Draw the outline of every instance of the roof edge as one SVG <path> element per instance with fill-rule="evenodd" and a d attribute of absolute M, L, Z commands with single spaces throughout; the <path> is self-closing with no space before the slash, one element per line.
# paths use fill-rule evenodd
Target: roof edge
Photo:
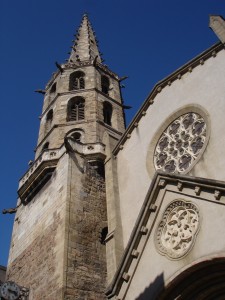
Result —
<path fill-rule="evenodd" d="M 224 49 L 224 43 L 218 42 L 191 60 L 160 81 L 156 83 L 156 84 L 153 88 L 140 108 L 129 125 L 118 143 L 115 147 L 112 152 L 115 157 L 121 149 L 122 150 L 125 143 L 127 139 L 129 139 L 132 132 L 137 126 L 142 117 L 146 114 L 146 110 L 148 109 L 150 105 L 154 104 L 154 99 L 162 90 L 164 88 L 169 85 L 169 86 L 175 81 L 180 79 L 185 74 L 192 71 L 196 66 L 203 65 L 205 61 L 211 57 L 215 57 L 220 50 Z"/>

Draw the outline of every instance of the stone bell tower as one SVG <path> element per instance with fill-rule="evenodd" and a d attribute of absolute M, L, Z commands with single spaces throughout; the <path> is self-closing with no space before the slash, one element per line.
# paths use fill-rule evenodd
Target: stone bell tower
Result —
<path fill-rule="evenodd" d="M 64 64 L 56 63 L 58 70 L 52 77 L 44 90 L 39 90 L 44 96 L 43 110 L 41 116 L 40 128 L 35 158 L 27 172 L 23 175 L 19 182 L 17 211 L 13 231 L 8 267 L 7 279 L 15 282 L 30 289 L 29 299 L 40 300 L 46 299 L 51 300 L 63 299 L 98 300 L 105 299 L 104 293 L 106 281 L 106 268 L 105 239 L 107 232 L 107 223 L 104 162 L 111 148 L 120 137 L 124 129 L 124 122 L 123 103 L 120 90 L 120 78 L 103 63 L 96 38 L 87 16 L 84 15 L 80 26 L 75 35 L 75 39 L 68 61 Z"/>

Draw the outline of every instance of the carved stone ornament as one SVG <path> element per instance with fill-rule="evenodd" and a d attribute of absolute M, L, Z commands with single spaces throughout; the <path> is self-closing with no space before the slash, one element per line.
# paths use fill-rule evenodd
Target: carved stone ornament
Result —
<path fill-rule="evenodd" d="M 162 170 L 169 173 L 182 173 L 186 172 L 190 169 L 194 162 L 203 152 L 204 148 L 204 144 L 206 144 L 206 135 L 207 127 L 205 121 L 202 116 L 194 112 L 190 112 L 181 116 L 173 121 L 164 131 L 160 137 L 156 146 L 154 153 L 154 163 L 156 170 Z"/>
<path fill-rule="evenodd" d="M 166 256 L 171 259 L 179 259 L 186 255 L 192 248 L 199 230 L 200 222 L 199 211 L 197 207 L 193 203 L 182 200 L 176 200 L 171 202 L 164 212 L 162 220 L 159 224 L 156 231 L 155 236 L 155 242 L 157 249 L 159 253 Z"/>
<path fill-rule="evenodd" d="M 5 282 L 1 282 L 0 285 L 0 298 L 6 300 L 28 300 L 29 296 L 29 290 L 28 288 L 17 285 L 15 282 L 11 281 L 7 281 Z"/>

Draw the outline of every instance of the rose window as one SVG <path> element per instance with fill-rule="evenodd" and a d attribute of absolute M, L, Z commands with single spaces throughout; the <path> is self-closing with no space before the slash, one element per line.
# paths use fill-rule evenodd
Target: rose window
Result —
<path fill-rule="evenodd" d="M 154 163 L 156 170 L 162 170 L 171 173 L 182 173 L 188 170 L 192 165 L 199 155 L 203 152 L 203 148 L 206 140 L 206 124 L 202 116 L 196 113 L 191 112 L 180 116 L 180 117 L 175 120 L 168 126 L 160 137 L 155 149 L 154 156 Z"/>

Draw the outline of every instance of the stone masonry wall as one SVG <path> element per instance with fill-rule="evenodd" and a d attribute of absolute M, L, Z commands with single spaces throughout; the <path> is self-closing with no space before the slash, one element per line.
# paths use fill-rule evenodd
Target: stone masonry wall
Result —
<path fill-rule="evenodd" d="M 56 271 L 57 267 L 57 259 L 54 249 L 55 251 L 57 241 L 56 240 L 56 235 L 58 227 L 62 226 L 62 220 L 59 215 L 60 214 L 54 213 L 54 222 L 40 235 L 29 245 L 27 249 L 20 254 L 13 262 L 10 266 L 7 273 L 7 277 L 11 280 L 16 282 L 17 284 L 28 287 L 30 291 L 29 299 L 42 300 L 46 299 L 51 300 L 62 299 L 62 284 L 61 286 L 58 284 L 59 276 Z"/>
<path fill-rule="evenodd" d="M 97 170 L 89 166 L 83 174 L 78 175 L 78 169 L 72 160 L 71 185 L 71 195 L 68 219 L 68 252 L 66 284 L 65 300 L 101 300 L 106 299 L 104 294 L 106 286 L 106 262 L 105 245 L 101 241 L 101 232 L 103 228 L 107 226 L 106 219 L 106 208 L 105 187 L 104 176 L 98 174 Z"/>
<path fill-rule="evenodd" d="M 66 213 L 67 193 L 68 155 L 64 154 L 59 161 L 56 169 L 50 179 L 27 205 L 21 205 L 16 213 L 11 244 L 9 260 L 7 270 L 7 279 L 15 281 L 20 285 L 24 286 L 30 289 L 30 295 L 29 300 L 63 300 L 63 293 L 62 289 L 64 284 L 65 248 L 65 225 Z"/>

